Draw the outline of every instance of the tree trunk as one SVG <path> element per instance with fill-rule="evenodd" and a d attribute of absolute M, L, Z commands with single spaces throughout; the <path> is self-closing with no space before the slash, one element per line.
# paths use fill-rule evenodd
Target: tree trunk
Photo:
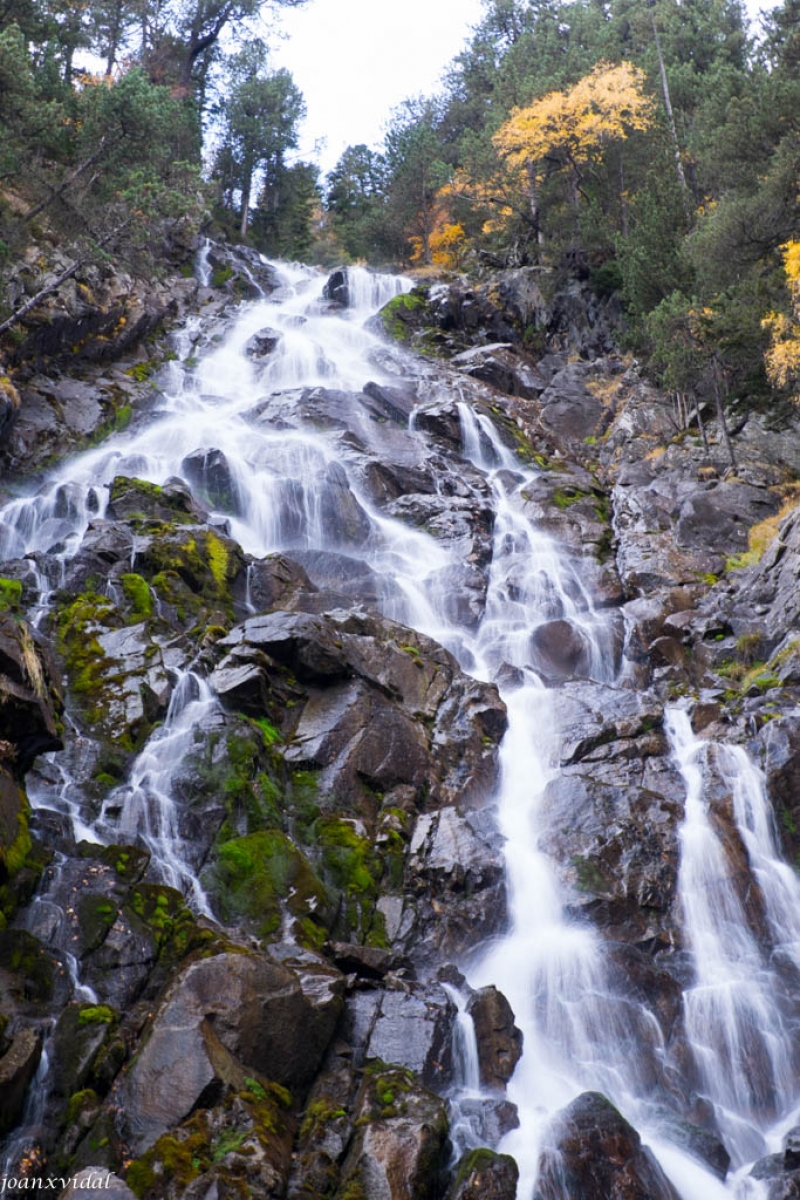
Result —
<path fill-rule="evenodd" d="M 651 16 L 655 44 L 661 79 L 664 104 L 672 141 L 678 178 L 684 192 L 688 192 L 688 187 L 682 161 L 675 120 L 671 100 L 668 81 L 656 21 L 655 12 Z"/>
<path fill-rule="evenodd" d="M 735 471 L 737 467 L 737 462 L 725 414 L 725 408 L 723 396 L 723 390 L 725 386 L 724 376 L 718 359 L 715 357 L 713 363 L 712 379 L 717 418 L 728 455 L 731 468 Z"/>
<path fill-rule="evenodd" d="M 534 228 L 537 244 L 541 246 L 544 244 L 544 237 L 541 226 L 540 212 L 538 200 L 538 190 L 534 164 L 529 163 L 527 167 L 528 192 L 531 222 Z"/>
<path fill-rule="evenodd" d="M 251 173 L 248 174 L 242 188 L 242 203 L 241 212 L 240 235 L 243 240 L 247 237 L 252 179 Z"/>

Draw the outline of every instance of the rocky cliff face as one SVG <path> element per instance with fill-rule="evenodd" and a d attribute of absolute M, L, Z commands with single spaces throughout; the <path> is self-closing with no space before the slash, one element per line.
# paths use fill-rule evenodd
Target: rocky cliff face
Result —
<path fill-rule="evenodd" d="M 251 430 L 315 428 L 336 440 L 348 470 L 332 462 L 319 477 L 315 504 L 325 546 L 254 558 L 232 536 L 242 505 L 235 472 L 219 447 L 202 447 L 161 487 L 119 470 L 56 577 L 42 551 L 5 562 L 0 590 L 0 958 L 0 1131 L 9 1132 L 12 1157 L 60 1174 L 98 1165 L 125 1177 L 118 1195 L 189 1200 L 242 1196 L 387 1200 L 515 1196 L 517 1165 L 493 1150 L 517 1118 L 503 1091 L 524 1048 L 507 1000 L 492 987 L 470 995 L 482 1085 L 477 1142 L 455 1166 L 445 1098 L 459 1088 L 454 990 L 468 993 L 457 966 L 508 925 L 503 848 L 493 801 L 507 712 L 494 683 L 476 681 L 440 643 L 391 618 L 399 597 L 362 558 L 377 513 L 430 533 L 450 550 L 444 615 L 467 632 L 485 618 L 495 515 L 485 474 L 465 459 L 460 400 L 491 419 L 510 455 L 539 469 L 521 499 L 525 515 L 567 549 L 606 620 L 616 682 L 595 681 L 585 641 L 562 615 L 536 627 L 529 658 L 552 691 L 561 736 L 557 777 L 547 786 L 541 847 L 554 861 L 568 912 L 601 932 L 613 987 L 654 1017 L 665 1053 L 653 1056 L 653 1092 L 680 1109 L 683 1145 L 720 1177 L 729 1161 L 712 1113 L 689 1069 L 677 1082 L 667 1065 L 689 1059 L 683 1000 L 688 955 L 677 887 L 686 788 L 665 736 L 664 707 L 682 696 L 690 702 L 696 732 L 748 747 L 765 768 L 787 856 L 798 854 L 800 743 L 798 616 L 800 510 L 793 505 L 800 458 L 797 424 L 776 428 L 752 413 L 734 434 L 739 468 L 732 474 L 710 418 L 705 436 L 614 351 L 612 306 L 575 291 L 548 299 L 546 279 L 531 270 L 504 273 L 483 289 L 442 286 L 397 297 L 379 318 L 391 334 L 442 357 L 412 360 L 385 350 L 375 364 L 396 376 L 354 391 L 320 387 L 267 391 L 246 414 Z M 15 473 L 36 473 L 50 457 L 106 431 L 123 405 L 136 429 L 169 371 L 129 336 L 119 329 L 137 305 L 202 305 L 209 319 L 179 351 L 184 359 L 205 353 L 230 319 L 219 289 L 186 288 L 147 302 L 115 281 L 95 304 L 115 326 L 92 319 L 76 380 L 66 347 L 91 303 L 77 281 L 54 333 L 45 315 L 27 334 L 39 358 L 18 371 L 1 453 Z M 628 1122 L 602 1097 L 587 1092 L 565 1110 L 541 1165 L 541 1195 L 671 1196 L 674 1189 Z M 728 776 L 710 766 L 711 809 L 752 936 L 768 944 L 766 910 L 735 818 Z M 134 778 L 167 781 L 177 806 L 168 839 L 148 839 L 148 817 L 133 818 Z M 278 281 L 261 263 L 219 260 L 217 271 L 269 293 Z M 25 1102 L 48 1028 L 50 1070 L 33 1127 Z M 263 329 L 246 349 L 252 361 L 268 365 L 278 340 Z M 774 1188 L 786 1186 L 788 1163 L 771 1165 Z M 80 504 L 65 484 L 53 512 Z M 84 840 L 90 818 L 106 844 Z M 514 668 L 500 666 L 498 681 L 514 686 Z M 41 617 L 43 579 L 49 582 L 49 612 Z M 60 679 L 72 714 L 63 724 Z"/>

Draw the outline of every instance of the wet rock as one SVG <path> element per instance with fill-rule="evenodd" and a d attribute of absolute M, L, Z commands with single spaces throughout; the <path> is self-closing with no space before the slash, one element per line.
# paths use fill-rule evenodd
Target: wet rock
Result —
<path fill-rule="evenodd" d="M 454 356 L 451 361 L 453 365 L 467 374 L 491 385 L 504 394 L 528 398 L 535 398 L 545 391 L 550 381 L 527 357 L 515 352 L 509 344 L 498 344 L 475 347 Z"/>
<path fill-rule="evenodd" d="M 257 250 L 241 245 L 232 246 L 214 243 L 209 250 L 207 259 L 211 272 L 210 284 L 213 289 L 223 291 L 237 300 L 258 298 L 270 294 L 280 286 L 276 270 Z"/>
<path fill-rule="evenodd" d="M 679 1200 L 678 1195 L 664 1174 L 651 1151 L 643 1145 L 638 1134 L 603 1095 L 589 1092 L 581 1095 L 557 1116 L 549 1134 L 552 1150 L 545 1150 L 541 1158 L 537 1195 L 542 1200 L 559 1200 L 565 1193 L 586 1200 Z"/>
<path fill-rule="evenodd" d="M 257 613 L 261 613 L 289 607 L 292 600 L 300 592 L 314 592 L 317 586 L 312 582 L 303 566 L 298 561 L 279 554 L 275 554 L 249 564 L 246 585 L 248 594 L 242 597 L 242 601 L 249 601 Z"/>
<path fill-rule="evenodd" d="M 405 1067 L 414 1072 L 426 1086 L 442 1092 L 452 1080 L 453 1063 L 452 1058 L 453 1023 L 455 1015 L 455 1006 L 442 989 L 434 985 L 403 991 L 388 990 L 383 993 L 367 1047 L 367 1057 Z"/>
<path fill-rule="evenodd" d="M 323 298 L 340 307 L 348 308 L 350 296 L 347 269 L 338 269 L 329 276 L 323 289 Z"/>
<path fill-rule="evenodd" d="M 501 840 L 491 821 L 474 814 L 461 814 L 449 805 L 436 813 L 422 815 L 418 820 L 410 847 L 406 873 L 407 905 L 398 935 L 415 960 L 434 962 L 444 957 L 457 957 L 465 947 L 503 931 L 507 921 L 505 875 Z"/>
<path fill-rule="evenodd" d="M 382 385 L 370 380 L 364 387 L 363 392 L 370 402 L 369 411 L 379 420 L 389 420 L 406 428 L 416 403 L 416 394 L 410 390 Z"/>
<path fill-rule="evenodd" d="M 244 352 L 249 358 L 257 360 L 269 356 L 275 349 L 280 341 L 282 336 L 280 332 L 269 327 L 265 327 L 252 335 L 245 345 Z"/>
<path fill-rule="evenodd" d="M 25 623 L 4 615 L 0 619 L 0 748 L 0 761 L 20 779 L 38 755 L 63 748 L 57 719 L 63 706 L 55 668 L 48 648 L 42 637 Z"/>
<path fill-rule="evenodd" d="M 467 1010 L 474 1022 L 481 1082 L 484 1087 L 503 1088 L 512 1076 L 523 1049 L 521 1032 L 514 1023 L 514 1014 L 506 997 L 492 985 L 478 990 L 469 1000 Z"/>
<path fill-rule="evenodd" d="M 335 941 L 327 945 L 327 950 L 338 969 L 347 974 L 355 974 L 362 978 L 376 980 L 383 979 L 388 972 L 396 968 L 401 962 L 393 952 L 373 947 Z"/>
<path fill-rule="evenodd" d="M 331 462 L 326 469 L 320 493 L 320 519 L 324 539 L 332 546 L 358 546 L 363 544 L 371 534 L 371 522 L 351 491 L 345 470 L 339 463 Z"/>
<path fill-rule="evenodd" d="M 332 595 L 339 598 L 339 605 L 344 607 L 346 602 L 356 600 L 370 607 L 380 608 L 382 602 L 392 594 L 391 586 L 384 577 L 379 577 L 362 559 L 330 551 L 299 551 L 294 553 L 294 559 L 308 575 L 309 585 L 306 591 L 319 590 L 326 594 L 325 607 L 321 609 L 310 609 L 307 595 L 300 600 L 288 599 L 282 607 L 298 607 L 305 611 L 327 611 L 332 607 L 328 597 Z M 271 607 L 280 607 L 277 603 Z"/>
<path fill-rule="evenodd" d="M 592 648 L 591 643 L 581 630 L 567 620 L 559 619 L 540 626 L 531 634 L 530 641 L 534 664 L 549 681 L 558 682 L 577 676 L 585 676 L 590 672 Z"/>
<path fill-rule="evenodd" d="M 448 1200 L 516 1200 L 519 1172 L 517 1165 L 512 1157 L 494 1153 L 486 1148 L 466 1152 L 456 1165 L 454 1182 L 448 1194 Z"/>
<path fill-rule="evenodd" d="M 338 1018 L 339 1004 L 330 996 L 331 970 L 320 993 L 310 972 L 304 986 L 297 972 L 260 956 L 244 953 L 224 953 L 194 962 L 184 969 L 166 993 L 135 1063 L 113 1094 L 121 1105 L 126 1133 L 136 1153 L 140 1153 L 208 1097 L 220 1094 L 227 1085 L 243 1089 L 247 1067 L 302 1093 L 313 1076 Z M 162 1086 L 165 1078 L 171 1079 L 169 1089 Z"/>
<path fill-rule="evenodd" d="M 32 1027 L 27 1027 L 19 1030 L 13 1038 L 10 1048 L 0 1058 L 0 1135 L 16 1126 L 22 1114 L 26 1092 L 35 1073 L 41 1056 L 42 1041 L 40 1032 Z"/>
<path fill-rule="evenodd" d="M 418 1200 L 433 1200 L 439 1194 L 447 1159 L 447 1116 L 444 1101 L 421 1086 L 410 1072 L 379 1065 L 368 1072 L 358 1101 L 355 1137 L 343 1168 L 335 1200 L 345 1200 L 350 1195 L 358 1195 L 358 1189 L 372 1200 L 405 1200 L 409 1195 Z"/>
<path fill-rule="evenodd" d="M 210 508 L 234 515 L 242 515 L 242 505 L 240 493 L 226 456 L 221 450 L 213 449 L 197 449 L 182 460 L 181 469 L 188 482 L 201 501 Z"/>

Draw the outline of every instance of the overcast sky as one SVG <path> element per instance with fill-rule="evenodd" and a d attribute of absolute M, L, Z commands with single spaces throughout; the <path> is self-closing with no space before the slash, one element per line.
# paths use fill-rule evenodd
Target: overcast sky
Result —
<path fill-rule="evenodd" d="M 279 25 L 288 36 L 281 41 L 273 40 L 273 65 L 288 67 L 305 98 L 308 112 L 301 152 L 320 161 L 324 172 L 330 171 L 348 144 L 379 144 L 391 109 L 410 96 L 436 90 L 440 74 L 460 49 L 483 12 L 481 0 L 311 0 L 298 9 L 285 10 Z M 315 143 L 324 138 L 327 145 L 314 154 Z"/>
<path fill-rule="evenodd" d="M 300 151 L 303 156 L 320 162 L 324 174 L 331 170 L 346 147 L 363 142 L 374 147 L 380 143 L 391 109 L 410 96 L 435 92 L 442 72 L 461 48 L 484 11 L 481 0 L 310 0 L 299 8 L 284 10 L 278 25 L 286 35 L 282 40 L 272 39 L 274 66 L 287 66 L 304 95 L 308 111 Z M 779 0 L 746 0 L 746 8 L 753 20 L 761 9 L 771 10 Z"/>

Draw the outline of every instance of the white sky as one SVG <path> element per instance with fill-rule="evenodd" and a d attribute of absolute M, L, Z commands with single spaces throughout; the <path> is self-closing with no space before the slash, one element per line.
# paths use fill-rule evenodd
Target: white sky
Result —
<path fill-rule="evenodd" d="M 362 143 L 375 147 L 380 143 L 392 109 L 408 97 L 435 92 L 442 73 L 461 48 L 484 11 L 481 0 L 311 0 L 297 9 L 283 10 L 277 25 L 287 36 L 280 40 L 271 37 L 272 65 L 289 68 L 305 99 L 308 113 L 299 149 L 302 156 L 320 163 L 324 174 L 332 169 L 346 146 Z M 745 0 L 745 8 L 753 21 L 761 9 L 773 9 L 779 0 Z"/>
<path fill-rule="evenodd" d="M 480 0 L 310 0 L 300 8 L 284 10 L 279 23 L 288 38 L 271 40 L 273 66 L 288 67 L 305 98 L 308 112 L 300 148 L 302 155 L 320 161 L 324 174 L 331 170 L 346 147 L 363 142 L 373 147 L 380 142 L 392 108 L 410 96 L 435 92 L 442 72 L 460 49 L 484 11 Z M 326 145 L 315 153 L 315 143 L 324 137 Z"/>

